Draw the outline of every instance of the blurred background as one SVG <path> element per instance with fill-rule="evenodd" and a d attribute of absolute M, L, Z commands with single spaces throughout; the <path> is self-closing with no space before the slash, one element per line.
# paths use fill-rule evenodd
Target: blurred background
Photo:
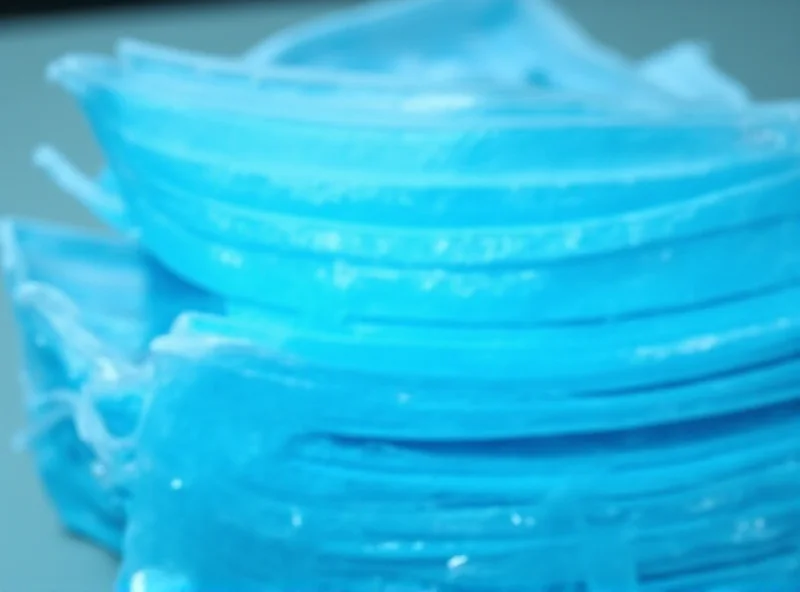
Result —
<path fill-rule="evenodd" d="M 758 97 L 776 98 L 800 95 L 800 75 L 795 74 L 800 42 L 800 0 L 602 0 L 560 0 L 562 4 L 601 39 L 635 57 L 648 53 L 679 37 L 708 40 L 719 61 L 728 70 L 747 83 Z M 155 9 L 189 9 L 193 10 L 220 9 L 240 10 L 244 7 L 274 7 L 280 11 L 292 6 L 299 11 L 316 12 L 332 5 L 354 3 L 359 0 L 193 0 L 189 2 L 178 0 L 0 0 L 0 35 L 22 19 L 68 17 L 72 16 L 120 13 L 132 14 Z"/>
<path fill-rule="evenodd" d="M 62 13 L 75 10 L 92 9 L 104 9 L 129 6 L 144 7 L 150 5 L 179 4 L 179 1 L 168 2 L 153 0 L 130 0 L 124 1 L 108 0 L 0 0 L 0 17 L 7 17 L 34 14 L 43 14 Z"/>
<path fill-rule="evenodd" d="M 235 56 L 278 28 L 357 0 L 289 0 L 176 2 L 87 0 L 82 1 L 0 0 L 0 215 L 31 216 L 80 225 L 96 225 L 84 211 L 50 183 L 30 165 L 31 150 L 42 141 L 52 142 L 88 172 L 100 166 L 100 155 L 74 104 L 65 94 L 43 82 L 45 64 L 67 51 L 110 51 L 116 39 L 124 36 Z M 720 67 L 744 82 L 760 100 L 800 97 L 800 0 L 559 0 L 560 4 L 597 38 L 637 59 L 680 39 L 707 40 Z M 18 349 L 8 303 L 0 301 L 0 592 L 108 592 L 113 589 L 114 560 L 62 533 L 39 487 L 31 461 L 24 455 L 11 451 L 11 436 L 23 426 L 22 403 L 17 381 Z"/>

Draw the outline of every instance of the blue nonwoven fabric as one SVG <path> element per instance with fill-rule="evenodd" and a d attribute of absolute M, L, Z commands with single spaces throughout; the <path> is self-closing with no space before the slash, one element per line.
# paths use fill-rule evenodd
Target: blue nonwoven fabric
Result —
<path fill-rule="evenodd" d="M 636 64 L 593 41 L 571 20 L 546 1 L 472 1 L 447 17 L 448 26 L 443 29 L 437 25 L 452 6 L 451 0 L 405 1 L 372 4 L 338 12 L 281 31 L 245 53 L 237 69 L 257 72 L 265 67 L 282 71 L 299 84 L 310 74 L 348 79 L 348 73 L 365 71 L 413 81 L 442 84 L 477 80 L 497 84 L 529 87 L 533 61 L 544 79 L 566 75 L 572 96 L 536 100 L 536 110 L 547 115 L 576 115 L 582 111 L 598 114 L 599 106 L 574 95 L 582 83 L 600 85 L 593 91 L 605 94 L 604 114 L 622 87 L 626 96 L 644 94 L 652 101 L 667 103 L 687 99 L 711 102 L 717 106 L 740 106 L 748 102 L 746 88 L 712 66 L 707 48 L 697 43 L 682 42 Z M 382 191 L 407 206 L 379 212 L 401 222 L 411 213 L 409 206 L 412 198 L 415 211 L 426 216 L 405 221 L 412 224 L 430 222 L 430 208 L 439 213 L 436 223 L 483 221 L 500 216 L 520 216 L 518 204 L 531 193 L 552 195 L 559 203 L 549 215 L 565 215 L 565 196 L 548 185 L 547 180 L 514 179 L 519 189 L 510 193 L 495 185 L 437 184 L 426 187 L 392 186 L 392 179 L 384 180 Z M 320 195 L 310 207 L 318 209 L 333 197 L 358 191 L 376 195 L 376 179 L 329 179 L 306 185 L 290 173 L 288 178 L 277 178 L 265 188 L 271 193 L 288 197 L 310 191 Z M 471 103 L 485 101 L 485 97 L 453 92 L 414 96 L 388 103 L 394 108 L 433 112 L 434 117 L 459 109 L 472 114 Z M 134 62 L 161 57 L 157 49 L 132 42 L 120 45 L 121 58 Z M 606 181 L 604 190 L 617 193 L 635 186 L 638 192 L 648 191 L 647 180 L 635 185 L 636 174 L 629 171 Z M 459 217 L 446 201 L 464 193 L 480 195 L 486 205 L 502 200 L 502 207 L 459 208 Z M 532 114 L 515 97 L 495 98 L 485 108 L 509 115 Z M 170 59 L 156 64 L 173 70 L 176 59 L 191 70 L 206 69 L 214 62 L 166 50 Z M 708 174 L 708 169 L 726 168 L 722 162 L 700 164 L 687 181 Z M 56 65 L 50 71 L 54 78 L 71 77 Z M 115 212 L 101 211 L 113 226 L 118 227 Z M 349 87 L 346 102 L 353 104 L 354 88 Z M 359 104 L 359 109 L 374 103 L 374 96 Z M 663 194 L 676 189 L 667 184 L 661 187 Z M 759 173 L 741 169 L 743 176 Z M 293 106 L 302 97 L 292 95 Z M 757 167 L 768 163 L 744 162 Z M 652 178 L 653 170 L 640 172 Z M 580 185 L 568 193 L 582 190 Z"/>
<path fill-rule="evenodd" d="M 136 357 L 138 369 L 125 374 L 136 379 L 120 392 L 150 400 L 144 430 L 137 434 L 123 589 L 160 581 L 189 590 L 213 589 L 224 581 L 241 589 L 317 584 L 362 589 L 380 572 L 386 585 L 403 587 L 402 581 L 457 581 L 467 588 L 524 577 L 543 586 L 556 582 L 637 581 L 645 590 L 727 583 L 793 582 L 793 545 L 782 551 L 783 539 L 793 540 L 797 480 L 791 458 L 797 445 L 796 406 L 796 288 L 764 297 L 703 312 L 692 334 L 680 315 L 639 321 L 635 330 L 622 323 L 609 327 L 636 336 L 629 358 L 631 366 L 650 360 L 649 371 L 690 366 L 703 375 L 679 382 L 674 375 L 639 374 L 639 385 L 600 392 L 576 384 L 567 392 L 530 396 L 535 383 L 495 379 L 493 396 L 476 386 L 469 362 L 443 383 L 436 366 L 415 380 L 403 365 L 420 345 L 379 362 L 373 356 L 393 328 L 358 338 L 353 350 L 342 332 L 310 339 L 291 325 L 236 311 L 230 317 L 183 315 L 168 333 Z M 135 269 L 148 264 L 134 249 L 83 239 L 84 265 L 97 268 L 78 277 L 107 278 L 109 251 Z M 27 228 L 29 245 L 50 244 L 60 269 L 76 236 Z M 605 558 L 590 560 L 608 540 L 617 541 L 618 565 L 612 570 Z M 548 564 L 533 571 L 527 556 L 551 549 Z M 405 566 L 394 583 L 382 566 L 394 560 Z M 681 341 L 670 344 L 668 327 L 680 327 Z M 289 553 L 283 568 L 263 559 Z M 738 562 L 749 566 L 745 575 L 724 566 Z M 584 333 L 585 346 L 573 342 L 578 353 L 597 340 Z M 216 504 L 221 523 L 211 519 L 208 503 Z M 675 557 L 674 537 L 679 535 L 684 553 Z M 219 545 L 235 549 L 234 556 L 218 555 Z M 425 499 L 443 499 L 424 513 Z M 720 354 L 728 366 L 715 368 L 712 362 Z M 323 344 L 338 339 L 333 355 Z M 90 302 L 108 300 L 101 289 Z M 452 442 L 467 432 L 472 441 Z M 437 542 L 427 540 L 433 527 Z"/>
<path fill-rule="evenodd" d="M 118 553 L 123 533 L 128 481 L 143 403 L 142 385 L 147 383 L 147 351 L 150 340 L 168 329 L 176 315 L 186 310 L 213 310 L 213 299 L 180 282 L 143 254 L 132 244 L 46 223 L 21 220 L 3 220 L 2 241 L 5 282 L 14 309 L 23 346 L 23 376 L 28 424 L 24 439 L 35 458 L 42 479 L 66 528 Z"/>
<path fill-rule="evenodd" d="M 322 347 L 326 340 L 346 340 L 340 331 L 309 340 L 294 326 L 240 310 L 222 314 L 174 313 L 176 309 L 216 310 L 216 302 L 167 277 L 133 246 L 47 226 L 17 223 L 6 226 L 17 279 L 18 313 L 40 361 L 48 346 L 74 369 L 92 366 L 101 370 L 71 372 L 78 384 L 66 393 L 78 431 L 93 456 L 84 462 L 108 469 L 107 481 L 95 470 L 94 479 L 125 487 L 96 494 L 102 504 L 116 498 L 118 518 L 130 513 L 120 589 L 247 590 L 301 588 L 373 589 L 375 577 L 386 587 L 406 589 L 423 582 L 435 589 L 506 589 L 520 581 L 545 589 L 628 583 L 631 590 L 701 589 L 774 583 L 775 588 L 795 582 L 800 480 L 793 458 L 798 448 L 797 331 L 795 287 L 762 307 L 755 301 L 705 312 L 697 327 L 673 348 L 654 319 L 640 320 L 636 332 L 656 360 L 691 359 L 697 374 L 689 380 L 643 375 L 636 385 L 603 391 L 575 386 L 558 394 L 501 376 L 479 389 L 470 363 L 444 381 L 433 366 L 426 375 L 413 379 L 403 368 L 408 356 L 391 356 L 379 366 L 373 356 L 382 334 L 360 337 L 356 351 L 337 345 L 338 358 Z M 121 328 L 103 317 L 123 310 L 139 329 Z M 91 341 L 85 329 L 94 325 L 104 343 L 99 349 L 74 347 Z M 40 385 L 65 372 L 37 372 L 31 381 Z M 716 349 L 731 366 L 711 371 Z M 751 352 L 739 366 L 729 347 Z M 687 327 L 676 314 L 659 324 Z M 712 321 L 715 313 L 726 319 L 727 332 Z M 158 290 L 141 289 L 152 273 Z M 545 563 L 529 561 L 532 554 L 549 557 Z M 41 388 L 55 405 L 54 390 Z M 625 332 L 625 322 L 611 326 Z"/>
<path fill-rule="evenodd" d="M 442 409 L 429 409 L 415 418 L 424 422 L 460 422 L 462 437 L 441 442 L 419 439 L 420 422 L 396 419 L 391 431 L 413 437 L 405 443 L 396 437 L 352 435 L 354 424 L 368 430 L 395 417 L 398 408 L 437 401 L 444 386 L 412 385 L 383 372 L 317 372 L 268 346 L 258 352 L 230 334 L 227 345 L 218 326 L 206 335 L 191 318 L 158 344 L 155 352 L 157 372 L 166 380 L 155 396 L 138 450 L 145 469 L 134 486 L 122 587 L 157 576 L 181 581 L 186 590 L 372 589 L 381 589 L 672 590 L 758 589 L 789 590 L 796 582 L 798 476 L 792 463 L 798 444 L 796 387 L 791 402 L 744 413 L 654 427 L 578 434 L 465 441 L 463 434 L 480 422 L 482 408 L 506 404 L 515 392 L 501 382 L 479 400 L 470 398 L 471 423 Z M 447 383 L 452 392 L 475 385 L 465 376 Z M 534 405 L 538 395 L 527 390 L 527 402 Z M 280 416 L 280 420 L 265 427 L 264 418 Z M 350 407 L 357 416 L 340 423 Z"/>
<path fill-rule="evenodd" d="M 238 590 L 635 591 L 797 589 L 800 522 L 797 362 L 800 115 L 797 104 L 752 104 L 742 86 L 712 68 L 702 45 L 684 43 L 636 64 L 596 44 L 544 0 L 411 0 L 348 11 L 288 30 L 235 60 L 201 55 L 131 41 L 121 43 L 114 57 L 74 54 L 56 61 L 48 73 L 77 97 L 108 160 L 109 171 L 96 180 L 81 175 L 50 148 L 39 152 L 36 160 L 103 220 L 128 235 L 175 275 L 209 293 L 198 315 L 166 289 L 151 295 L 171 311 L 146 338 L 121 392 L 145 409 L 133 436 L 107 466 L 121 469 L 127 524 L 120 589 L 125 592 Z M 113 414 L 90 407 L 102 433 Z M 146 276 L 150 264 L 141 259 L 133 266 Z"/>
<path fill-rule="evenodd" d="M 254 74 L 240 65 L 209 62 L 202 71 L 193 57 L 129 42 L 116 60 L 94 56 L 73 56 L 56 63 L 50 72 L 78 96 L 110 161 L 134 234 L 169 268 L 200 286 L 234 299 L 304 316 L 337 314 L 353 320 L 389 319 L 399 323 L 476 323 L 489 325 L 585 322 L 702 305 L 772 287 L 796 277 L 795 205 L 798 153 L 798 109 L 791 105 L 758 105 L 734 112 L 685 103 L 627 109 L 623 100 L 584 103 L 561 96 L 464 94 L 475 101 L 420 112 L 407 101 L 446 99 L 448 94 L 408 95 L 406 86 L 356 84 L 353 96 L 339 78 L 291 76 L 273 68 L 265 70 L 263 86 L 249 84 Z M 746 243 L 735 268 L 708 269 L 735 245 Z M 286 115 L 284 101 L 291 101 L 296 110 Z M 306 85 L 322 85 L 304 96 Z"/>

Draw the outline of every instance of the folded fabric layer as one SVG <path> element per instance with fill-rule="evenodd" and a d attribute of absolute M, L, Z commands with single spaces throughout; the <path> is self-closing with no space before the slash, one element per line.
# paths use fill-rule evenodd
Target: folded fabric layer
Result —
<path fill-rule="evenodd" d="M 147 365 L 149 341 L 160 334 L 162 347 L 200 348 L 216 339 L 236 343 L 251 343 L 275 355 L 257 361 L 260 371 L 276 390 L 291 389 L 286 396 L 302 407 L 307 422 L 319 414 L 320 427 L 334 422 L 343 435 L 379 435 L 397 439 L 446 438 L 465 432 L 477 439 L 610 430 L 666 423 L 749 409 L 790 399 L 795 378 L 796 286 L 790 286 L 740 302 L 725 304 L 695 312 L 648 317 L 596 327 L 577 327 L 534 331 L 474 332 L 380 325 L 310 330 L 295 325 L 284 317 L 229 306 L 227 314 L 182 316 L 167 335 L 168 326 L 181 310 L 223 310 L 214 298 L 185 287 L 128 246 L 31 225 L 13 225 L 10 237 L 24 232 L 33 239 L 34 253 L 49 264 L 79 266 L 89 279 L 80 281 L 79 292 L 67 290 L 59 276 L 41 274 L 37 290 L 56 296 L 18 299 L 19 313 L 56 342 L 56 352 L 76 369 L 71 374 L 87 383 L 98 372 L 91 369 L 110 359 L 115 368 L 111 375 L 134 374 Z M 121 283 L 108 282 L 108 260 L 125 255 L 125 268 L 114 273 L 144 284 L 128 291 L 139 307 L 124 322 L 122 313 L 106 314 L 103 309 L 122 301 L 109 296 Z M 333 407 L 322 405 L 322 392 L 340 392 L 341 403 Z M 17 279 L 10 284 L 15 294 L 30 292 L 30 280 Z M 481 420 L 491 410 L 508 415 L 508 422 L 488 422 Z M 40 391 L 53 390 L 44 378 L 37 374 L 35 384 Z M 301 371 L 283 367 L 291 360 L 303 361 Z M 477 337 L 487 338 L 495 346 L 486 353 Z M 25 253 L 20 259 L 28 268 L 29 250 L 7 248 Z M 425 413 L 436 412 L 437 421 L 425 422 Z M 487 399 L 485 389 L 496 389 L 500 392 Z M 425 364 L 435 352 L 437 364 Z M 84 250 L 74 254 L 77 240 Z M 304 387 L 293 393 L 296 380 Z M 453 424 L 437 423 L 446 416 Z M 459 427 L 458 416 L 469 422 Z M 481 409 L 471 410 L 470 400 Z"/>
<path fill-rule="evenodd" d="M 549 112 L 549 104 L 563 102 L 559 94 L 542 96 L 537 92 L 523 92 L 508 99 L 457 87 L 424 92 L 404 85 L 369 87 L 370 80 L 309 76 L 297 79 L 266 68 L 263 73 L 242 68 L 238 61 L 218 65 L 219 73 L 197 74 L 192 54 L 166 56 L 142 52 L 139 60 L 114 61 L 100 56 L 69 55 L 51 66 L 50 76 L 77 94 L 103 143 L 111 132 L 138 144 L 161 146 L 202 156 L 214 162 L 287 167 L 407 175 L 452 173 L 487 177 L 550 170 L 568 172 L 587 167 L 676 165 L 691 158 L 720 158 L 736 150 L 753 151 L 797 142 L 797 110 L 787 106 L 758 106 L 742 111 L 712 111 L 708 107 L 680 104 L 667 110 L 640 108 L 621 99 L 627 111 L 612 107 L 604 114 Z M 309 96 L 308 84 L 324 84 L 332 89 Z M 316 109 L 285 110 L 288 104 Z M 597 108 L 611 99 L 598 97 Z M 264 78 L 264 84 L 253 84 L 253 79 Z M 516 109 L 507 114 L 509 100 Z M 158 126 L 158 136 L 147 133 Z M 590 110 L 594 101 L 584 98 Z M 225 75 L 227 82 L 215 84 Z"/>
<path fill-rule="evenodd" d="M 5 220 L 2 227 L 2 245 L 6 283 L 20 329 L 24 352 L 24 385 L 27 392 L 28 440 L 45 484 L 66 527 L 112 550 L 119 552 L 125 517 L 127 471 L 132 457 L 133 436 L 142 411 L 142 384 L 147 383 L 146 351 L 151 338 L 166 331 L 176 314 L 185 310 L 210 310 L 210 299 L 172 277 L 129 244 L 67 228 L 36 222 Z"/>
<path fill-rule="evenodd" d="M 600 390 L 635 387 L 642 384 L 692 379 L 705 373 L 726 372 L 746 364 L 769 364 L 795 354 L 790 336 L 797 328 L 796 287 L 791 276 L 769 283 L 766 288 L 700 308 L 680 310 L 668 314 L 639 316 L 609 326 L 609 322 L 548 327 L 507 327 L 433 326 L 424 323 L 398 324 L 375 321 L 319 330 L 285 311 L 293 311 L 287 306 L 278 308 L 274 322 L 263 321 L 255 331 L 310 362 L 365 372 L 378 369 L 397 376 L 460 377 L 465 381 L 530 379 L 546 390 Z M 769 255 L 779 243 L 760 226 L 753 227 L 752 240 L 764 240 L 763 254 Z M 166 260 L 187 262 L 186 256 L 197 255 L 189 250 L 172 255 Z M 637 280 L 651 290 L 656 272 Z M 63 162 L 52 158 L 48 165 L 58 175 L 62 170 Z M 768 269 L 769 263 L 753 258 L 754 268 Z M 791 235 L 792 226 L 779 217 L 778 222 Z M 433 354 L 438 359 L 434 368 L 424 362 Z M 322 294 L 318 290 L 304 297 L 308 302 Z M 320 306 L 341 306 L 341 300 L 332 300 Z M 576 299 L 586 297 L 586 291 L 576 291 Z M 776 267 L 786 266 L 786 258 L 782 257 Z M 83 184 L 70 187 L 79 193 Z M 475 295 L 463 301 L 474 304 Z M 370 310 L 368 300 L 360 310 Z M 282 287 L 275 281 L 274 292 Z M 296 271 L 287 267 L 286 275 Z M 565 284 L 553 282 L 558 289 Z"/>
<path fill-rule="evenodd" d="M 737 116 L 706 115 L 685 127 L 686 138 L 668 149 L 688 159 L 690 150 L 716 134 L 698 122 L 714 120 L 725 133 L 716 139 L 718 153 L 703 168 L 719 174 L 696 181 L 700 193 L 691 193 L 693 169 L 686 176 L 674 167 L 658 173 L 643 184 L 665 195 L 676 186 L 685 192 L 682 200 L 648 207 L 647 203 L 612 204 L 617 216 L 582 214 L 576 205 L 574 218 L 551 223 L 484 228 L 467 224 L 423 227 L 394 226 L 380 207 L 361 226 L 306 214 L 272 213 L 269 204 L 280 200 L 284 193 L 270 194 L 270 170 L 287 171 L 279 157 L 292 151 L 283 147 L 267 162 L 235 154 L 247 144 L 263 147 L 282 136 L 278 131 L 258 130 L 258 124 L 276 121 L 252 116 L 248 128 L 236 127 L 234 112 L 197 112 L 197 132 L 170 137 L 169 126 L 193 111 L 189 105 L 161 107 L 155 95 L 141 116 L 161 108 L 159 147 L 143 139 L 154 136 L 138 116 L 128 120 L 120 103 L 109 112 L 100 108 L 108 93 L 83 93 L 91 98 L 90 116 L 117 175 L 120 194 L 129 209 L 133 228 L 145 246 L 183 277 L 231 297 L 301 314 L 338 314 L 346 318 L 383 319 L 407 322 L 496 325 L 588 321 L 700 305 L 774 287 L 796 278 L 794 196 L 797 189 L 796 120 L 791 110 L 762 108 Z M 749 147 L 735 143 L 733 135 L 743 134 L 750 121 L 773 134 L 768 142 L 759 140 Z M 525 159 L 535 172 L 535 155 L 502 142 L 489 151 L 500 159 L 505 154 Z M 749 246 L 737 253 L 737 269 L 708 270 L 741 243 Z M 596 186 L 584 170 L 584 187 L 562 190 L 590 203 Z M 656 150 L 665 148 L 651 122 L 635 132 Z M 205 142 L 217 155 L 199 153 L 201 127 L 208 138 L 236 138 L 231 146 Z M 554 141 L 572 137 L 569 131 L 549 123 L 530 130 L 551 134 Z M 659 120 L 657 128 L 672 135 L 685 120 L 676 115 L 672 122 Z M 514 181 L 500 176 L 495 189 L 516 195 Z M 294 136 L 303 129 L 322 131 L 294 123 L 283 135 Z M 607 128 L 609 142 L 626 131 Z M 202 195 L 192 191 L 200 179 L 207 182 Z M 135 75 L 107 79 L 109 83 L 129 82 Z M 125 95 L 125 106 L 139 101 L 139 95 Z M 318 145 L 306 136 L 304 153 Z M 232 176 L 241 189 L 227 192 Z M 612 167 L 620 180 L 631 172 Z M 578 125 L 588 132 L 599 129 L 594 124 Z M 541 220 L 547 213 L 541 208 L 532 215 Z M 214 133 L 215 120 L 227 131 Z M 600 201 L 609 188 L 599 184 Z M 377 180 L 374 196 L 385 192 Z M 361 146 L 357 138 L 348 138 L 350 145 Z M 83 68 L 73 59 L 73 73 Z M 396 188 L 389 184 L 387 202 Z M 551 192 L 559 182 L 551 176 Z M 649 151 L 640 145 L 639 158 Z M 568 173 L 560 184 L 570 185 Z M 306 177 L 319 171 L 308 168 Z"/>
<path fill-rule="evenodd" d="M 532 406 L 518 414 L 536 418 L 535 403 L 549 403 L 529 384 L 527 392 L 485 388 L 482 399 L 464 397 L 451 420 L 455 425 L 471 411 L 476 421 L 455 426 L 445 442 L 427 439 L 429 426 L 445 424 L 452 409 L 425 406 L 426 401 L 441 403 L 441 385 L 420 393 L 392 376 L 376 375 L 373 388 L 330 375 L 316 382 L 304 355 L 292 355 L 276 343 L 243 338 L 245 330 L 202 329 L 189 317 L 154 344 L 155 365 L 166 386 L 155 396 L 139 445 L 143 470 L 135 485 L 124 582 L 144 566 L 165 576 L 181 574 L 190 590 L 216 589 L 224 585 L 246 590 L 320 587 L 370 590 L 378 577 L 384 586 L 425 585 L 435 589 L 520 589 L 520 581 L 538 590 L 557 585 L 594 586 L 599 578 L 616 590 L 714 589 L 699 586 L 755 583 L 769 573 L 769 582 L 796 582 L 795 543 L 800 525 L 796 500 L 800 485 L 796 468 L 798 389 L 792 384 L 783 403 L 769 404 L 767 387 L 759 409 L 665 425 L 557 436 L 555 421 L 548 436 L 473 441 L 484 409 L 521 400 Z M 384 418 L 398 421 L 390 435 L 352 434 L 354 424 L 373 430 Z M 415 420 L 405 425 L 413 440 L 397 440 L 404 407 L 416 407 Z M 605 401 L 608 413 L 625 404 L 621 393 Z M 597 550 L 618 554 L 612 567 Z M 529 557 L 547 554 L 547 562 L 532 562 Z M 354 412 L 347 422 L 338 420 L 350 407 Z M 386 414 L 378 406 L 385 388 Z M 734 566 L 748 564 L 744 575 Z"/>
<path fill-rule="evenodd" d="M 478 87 L 459 80 L 433 91 L 396 77 L 320 69 L 292 70 L 280 64 L 217 60 L 134 42 L 122 44 L 117 61 L 91 56 L 68 56 L 52 66 L 51 75 L 77 94 L 117 176 L 118 208 L 127 208 L 132 230 L 166 265 L 187 279 L 230 297 L 300 314 L 427 323 L 498 325 L 590 321 L 705 304 L 771 288 L 796 278 L 793 244 L 800 110 L 790 105 L 727 110 L 677 99 L 646 108 L 629 99 L 575 95 L 579 87 L 547 92 Z M 746 242 L 735 273 L 708 274 L 709 264 Z M 387 8 L 393 19 L 441 8 L 436 1 Z M 770 234 L 786 237 L 785 249 L 776 245 Z M 420 77 L 426 83 L 442 83 L 433 76 Z"/>
<path fill-rule="evenodd" d="M 588 360 L 591 351 L 611 346 L 598 340 L 594 348 L 583 352 L 578 342 L 573 353 L 588 358 L 571 360 L 572 376 L 548 377 L 541 367 L 551 363 L 551 375 L 559 372 L 559 359 L 571 359 L 567 353 L 553 349 L 546 358 L 541 352 L 528 351 L 530 362 L 542 365 L 527 375 L 497 372 L 490 376 L 488 368 L 505 363 L 503 350 L 492 359 L 470 358 L 470 348 L 423 339 L 393 344 L 364 332 L 361 339 L 352 335 L 312 334 L 255 318 L 188 317 L 178 324 L 170 335 L 170 342 L 187 348 L 216 336 L 236 342 L 253 341 L 272 354 L 259 361 L 264 380 L 298 406 L 298 417 L 318 430 L 334 424 L 342 436 L 365 437 L 375 436 L 399 440 L 443 440 L 462 437 L 478 440 L 614 430 L 695 419 L 789 400 L 795 395 L 796 349 L 783 331 L 757 331 L 755 318 L 741 319 L 723 334 L 706 327 L 708 338 L 699 337 L 671 346 L 668 341 L 639 350 L 640 356 L 619 354 L 617 369 L 591 375 Z M 296 372 L 281 366 L 295 361 L 303 365 Z M 415 370 L 405 368 L 416 358 L 418 365 Z M 657 361 L 680 373 L 668 373 Z M 745 354 L 761 350 L 763 357 Z M 675 319 L 656 319 L 666 325 Z M 337 400 L 336 406 L 326 405 L 328 400 Z M 474 340 L 463 336 L 460 341 L 467 343 Z M 612 324 L 608 329 L 627 329 Z"/>

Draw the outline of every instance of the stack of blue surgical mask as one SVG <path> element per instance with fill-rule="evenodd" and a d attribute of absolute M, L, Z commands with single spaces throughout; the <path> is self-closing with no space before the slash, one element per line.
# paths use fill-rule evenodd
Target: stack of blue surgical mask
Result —
<path fill-rule="evenodd" d="M 66 526 L 123 556 L 118 592 L 797 592 L 800 581 L 800 104 L 752 102 L 743 86 L 712 67 L 704 47 L 684 42 L 637 63 L 597 44 L 546 0 L 405 0 L 354 7 L 284 31 L 237 58 L 201 55 L 126 39 L 112 56 L 72 53 L 53 62 L 47 75 L 75 96 L 105 155 L 109 167 L 95 178 L 79 172 L 53 147 L 38 149 L 34 160 L 60 185 L 121 236 L 108 238 L 32 221 L 9 220 L 3 225 L 4 268 L 24 347 L 29 447 Z"/>

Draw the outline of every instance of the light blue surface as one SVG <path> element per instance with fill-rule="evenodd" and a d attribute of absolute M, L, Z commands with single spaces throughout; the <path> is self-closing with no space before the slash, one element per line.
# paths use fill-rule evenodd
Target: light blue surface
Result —
<path fill-rule="evenodd" d="M 71 217 L 86 221 L 29 171 L 27 148 L 44 138 L 51 138 L 75 154 L 76 127 L 65 124 L 71 120 L 63 101 L 57 101 L 38 83 L 41 67 L 55 55 L 76 47 L 106 49 L 117 35 L 125 34 L 205 49 L 239 51 L 264 33 L 265 24 L 248 11 L 239 13 L 229 12 L 227 20 L 216 14 L 171 18 L 156 16 L 152 20 L 128 18 L 33 29 L 21 26 L 2 40 L 4 79 L 22 81 L 0 95 L 12 107 L 2 115 L 7 133 L 0 139 L 12 158 L 3 162 L 4 201 L 14 213 L 43 214 L 52 217 Z M 791 65 L 784 58 L 798 53 L 790 24 L 798 20 L 792 5 L 777 2 L 772 13 L 759 3 L 726 3 L 726 19 L 722 19 L 706 6 L 701 8 L 694 3 L 672 3 L 666 17 L 658 6 L 635 8 L 619 2 L 602 13 L 593 13 L 597 4 L 587 3 L 583 14 L 608 36 L 640 54 L 659 47 L 672 36 L 668 26 L 686 19 L 704 37 L 714 39 L 714 27 L 727 27 L 719 35 L 722 56 L 734 65 L 738 51 L 740 68 L 731 68 L 761 93 L 783 96 L 799 93 L 792 86 Z M 10 552 L 0 554 L 0 586 L 8 589 L 78 591 L 109 589 L 105 578 L 78 547 L 63 544 L 48 536 L 47 525 L 37 521 L 47 511 L 21 502 L 32 498 L 31 479 L 19 478 L 27 464 L 20 458 L 3 457 L 0 471 L 9 487 L 2 488 L 2 520 L 11 520 L 7 529 L 1 520 L 2 549 Z M 77 147 L 77 161 L 92 161 L 85 141 Z M 12 360 L 7 356 L 9 385 L 14 379 Z M 785 78 L 763 65 L 768 64 L 773 68 L 786 67 Z M 756 62 L 751 53 L 757 49 L 765 58 Z M 14 416 L 2 412 L 0 419 L 4 424 Z M 5 397 L 3 407 L 14 404 L 12 397 Z M 54 569 L 42 569 L 43 560 Z M 741 28 L 730 27 L 729 23 L 738 23 Z"/>

